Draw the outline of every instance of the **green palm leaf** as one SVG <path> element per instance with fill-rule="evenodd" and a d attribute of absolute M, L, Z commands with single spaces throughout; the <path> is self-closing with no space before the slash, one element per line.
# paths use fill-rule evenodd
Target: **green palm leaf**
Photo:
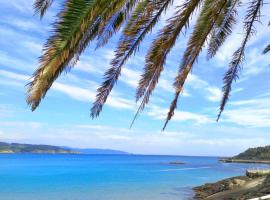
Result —
<path fill-rule="evenodd" d="M 54 33 L 48 40 L 45 46 L 44 53 L 40 60 L 40 67 L 34 74 L 34 80 L 29 84 L 27 101 L 31 106 L 34 111 L 52 84 L 63 71 L 69 67 L 74 65 L 83 51 L 89 43 L 91 41 L 96 37 L 100 26 L 101 20 L 108 20 L 114 13 L 114 9 L 119 9 L 118 7 L 119 1 L 115 0 L 114 1 L 100 0 L 71 0 L 66 3 L 64 10 L 58 15 L 59 18 L 54 27 Z"/>
<path fill-rule="evenodd" d="M 159 20 L 161 15 L 168 7 L 172 0 L 145 0 L 139 3 L 124 30 L 122 38 L 120 39 L 118 47 L 115 54 L 115 58 L 111 62 L 111 67 L 104 75 L 105 80 L 97 91 L 96 101 L 95 101 L 91 110 L 91 114 L 92 118 L 97 117 L 101 111 L 104 104 L 114 85 L 117 81 L 121 72 L 122 67 L 131 55 L 136 53 L 140 44 L 143 40 L 145 36 L 149 33 Z"/>

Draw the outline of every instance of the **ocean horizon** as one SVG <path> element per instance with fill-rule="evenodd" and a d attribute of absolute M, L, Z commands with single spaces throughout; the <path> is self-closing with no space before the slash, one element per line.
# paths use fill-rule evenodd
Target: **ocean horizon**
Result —
<path fill-rule="evenodd" d="M 193 194 L 192 188 L 199 185 L 209 182 L 214 182 L 218 180 L 234 176 L 243 175 L 247 169 L 256 168 L 262 168 L 266 165 L 258 164 L 220 163 L 218 157 L 180 156 L 135 155 L 131 154 L 127 155 L 92 155 L 80 154 L 76 155 L 68 154 L 1 154 L 0 159 L 0 200 L 88 200 L 147 200 L 151 199 L 160 200 L 184 200 L 192 198 Z M 182 162 L 185 164 L 177 165 L 173 165 L 169 162 Z"/>

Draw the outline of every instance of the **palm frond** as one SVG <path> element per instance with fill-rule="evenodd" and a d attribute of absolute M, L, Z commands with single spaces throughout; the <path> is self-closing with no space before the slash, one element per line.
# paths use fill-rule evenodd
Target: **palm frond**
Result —
<path fill-rule="evenodd" d="M 92 118 L 97 117 L 101 111 L 104 104 L 114 85 L 117 81 L 120 75 L 123 66 L 131 55 L 135 54 L 144 38 L 152 29 L 156 25 L 159 20 L 162 13 L 167 9 L 169 5 L 173 0 L 144 0 L 138 4 L 123 32 L 123 35 L 120 39 L 119 44 L 115 53 L 115 57 L 111 62 L 111 68 L 105 73 L 104 78 L 105 79 L 101 86 L 97 91 L 96 100 L 93 105 L 91 109 L 91 114 Z"/>
<path fill-rule="evenodd" d="M 42 18 L 48 9 L 52 4 L 54 0 L 35 0 L 35 1 L 33 5 L 34 11 L 37 15 L 38 13 L 41 19 Z"/>
<path fill-rule="evenodd" d="M 117 32 L 125 20 L 124 12 L 120 11 L 119 12 L 112 16 L 112 17 L 106 25 L 104 25 L 102 29 L 98 35 L 97 40 L 97 44 L 96 49 L 102 47 L 107 44 L 108 40 Z"/>
<path fill-rule="evenodd" d="M 241 47 L 234 52 L 232 60 L 230 63 L 229 68 L 223 79 L 224 86 L 223 87 L 223 95 L 220 106 L 220 111 L 217 118 L 217 122 L 219 120 L 227 102 L 229 98 L 230 93 L 232 86 L 233 81 L 234 81 L 238 78 L 241 67 L 241 65 L 244 59 L 245 49 L 247 43 L 250 38 L 256 31 L 254 25 L 255 21 L 260 21 L 260 10 L 263 5 L 263 0 L 252 0 L 248 8 L 244 23 L 244 38 Z"/>
<path fill-rule="evenodd" d="M 241 47 L 234 52 L 232 61 L 230 62 L 230 66 L 223 79 L 224 84 L 223 89 L 223 95 L 220 107 L 220 111 L 218 117 L 217 116 L 217 121 L 219 120 L 227 102 L 229 98 L 230 90 L 231 92 L 232 82 L 235 81 L 240 76 L 238 75 L 241 69 L 241 63 L 243 62 L 244 58 L 244 52 L 242 47 Z"/>
<path fill-rule="evenodd" d="M 216 23 L 213 31 L 212 32 L 207 52 L 207 58 L 209 59 L 215 56 L 215 55 L 219 49 L 225 41 L 230 34 L 231 36 L 233 24 L 234 25 L 236 23 L 237 9 L 241 3 L 241 1 L 239 0 L 231 0 L 227 2 L 226 8 L 219 18 L 222 18 L 217 21 L 220 23 Z"/>
<path fill-rule="evenodd" d="M 270 50 L 270 44 L 268 45 L 267 45 L 263 52 L 263 54 L 265 54 L 269 52 Z"/>
<path fill-rule="evenodd" d="M 95 38 L 98 32 L 99 26 L 102 19 L 108 19 L 114 12 L 112 8 L 116 7 L 117 0 L 112 1 L 100 0 L 69 0 L 66 4 L 63 10 L 59 13 L 57 22 L 55 23 L 52 36 L 50 37 L 45 45 L 44 53 L 40 60 L 40 67 L 34 74 L 34 80 L 28 84 L 28 96 L 27 101 L 34 111 L 46 93 L 58 76 L 66 69 L 74 65 L 83 51 L 89 43 L 91 41 Z"/>
<path fill-rule="evenodd" d="M 179 76 L 177 81 L 178 83 L 173 101 L 171 103 L 167 116 L 166 120 L 162 129 L 163 131 L 165 130 L 167 126 L 169 121 L 170 121 L 174 114 L 174 112 L 177 107 L 177 105 L 180 93 L 183 91 L 183 87 L 186 79 L 192 68 L 194 61 L 195 63 L 195 58 L 193 61 L 184 68 L 181 68 L 179 74 L 181 74 L 181 76 Z"/>
<path fill-rule="evenodd" d="M 107 44 L 108 40 L 119 30 L 121 26 L 129 16 L 131 14 L 130 13 L 138 2 L 140 0 L 128 0 L 124 1 L 125 5 L 121 6 L 121 9 L 120 9 L 113 14 L 109 20 L 103 21 L 103 26 L 100 28 L 97 39 L 97 44 L 96 48 L 98 48 L 102 47 Z"/>
<path fill-rule="evenodd" d="M 136 102 L 144 95 L 144 97 L 139 107 L 131 124 L 132 126 L 139 113 L 139 112 L 143 110 L 145 106 L 149 101 L 150 96 L 153 90 L 154 90 L 164 66 L 168 54 L 175 44 L 176 41 L 183 28 L 187 27 L 189 23 L 189 20 L 192 14 L 200 4 L 202 0 L 187 0 L 180 6 L 174 16 L 167 21 L 167 25 L 160 31 L 157 38 L 155 39 L 146 56 L 146 64 L 144 68 L 144 72 L 139 82 L 139 85 L 136 94 Z"/>
<path fill-rule="evenodd" d="M 177 105 L 178 98 L 180 94 L 183 90 L 184 84 L 188 76 L 192 69 L 193 65 L 197 58 L 201 50 L 206 42 L 209 35 L 213 29 L 214 26 L 219 17 L 227 2 L 226 0 L 218 0 L 216 1 L 206 0 L 199 16 L 195 25 L 194 30 L 192 34 L 189 39 L 187 47 L 183 57 L 179 72 L 175 80 L 174 85 L 176 91 L 175 96 L 171 104 L 163 129 L 164 130 L 174 114 L 174 110 L 176 109 Z"/>

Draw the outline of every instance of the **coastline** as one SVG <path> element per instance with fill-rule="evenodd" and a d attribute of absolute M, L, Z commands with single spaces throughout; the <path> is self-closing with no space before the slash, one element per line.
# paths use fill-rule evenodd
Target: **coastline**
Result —
<path fill-rule="evenodd" d="M 241 159 L 227 158 L 223 158 L 218 160 L 221 162 L 228 163 L 247 163 L 252 164 L 250 163 L 259 164 L 270 164 L 270 161 L 268 160 L 255 160 Z"/>

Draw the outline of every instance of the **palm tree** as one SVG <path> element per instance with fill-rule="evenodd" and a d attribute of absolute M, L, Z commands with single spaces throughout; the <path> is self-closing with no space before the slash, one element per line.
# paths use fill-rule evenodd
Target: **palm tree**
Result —
<path fill-rule="evenodd" d="M 28 94 L 27 101 L 33 111 L 37 108 L 51 86 L 62 72 L 74 66 L 85 49 L 92 42 L 97 40 L 97 49 L 107 44 L 112 36 L 124 25 L 110 68 L 104 74 L 104 81 L 97 91 L 96 99 L 91 110 L 91 118 L 98 117 L 113 87 L 117 81 L 127 60 L 135 54 L 145 37 L 159 21 L 162 14 L 169 8 L 173 6 L 174 0 L 65 0 L 62 8 L 53 26 L 53 32 L 44 46 L 43 54 L 40 58 L 40 65 L 33 76 L 33 81 L 28 84 Z M 174 81 L 175 95 L 170 107 L 163 130 L 174 114 L 179 96 L 183 90 L 186 79 L 199 55 L 208 41 L 207 59 L 213 58 L 228 36 L 233 33 L 233 28 L 236 23 L 239 9 L 243 9 L 241 0 L 185 0 L 181 6 L 175 7 L 175 13 L 173 17 L 167 20 L 166 25 L 161 29 L 151 45 L 145 57 L 145 66 L 136 93 L 136 101 L 142 100 L 132 123 L 144 108 L 157 84 L 164 67 L 167 56 L 176 43 L 178 38 L 189 26 L 190 19 L 195 11 L 199 11 L 194 28 L 188 40 L 187 46 L 180 64 L 179 70 Z M 243 24 L 243 40 L 240 47 L 233 53 L 229 68 L 224 77 L 223 94 L 217 119 L 219 119 L 228 100 L 233 82 L 238 78 L 245 54 L 245 49 L 249 40 L 255 33 L 255 23 L 260 22 L 261 10 L 264 4 L 264 0 L 249 0 Z M 36 0 L 34 7 L 35 11 L 42 18 L 54 0 Z M 269 44 L 263 52 L 267 53 L 270 49 Z"/>

